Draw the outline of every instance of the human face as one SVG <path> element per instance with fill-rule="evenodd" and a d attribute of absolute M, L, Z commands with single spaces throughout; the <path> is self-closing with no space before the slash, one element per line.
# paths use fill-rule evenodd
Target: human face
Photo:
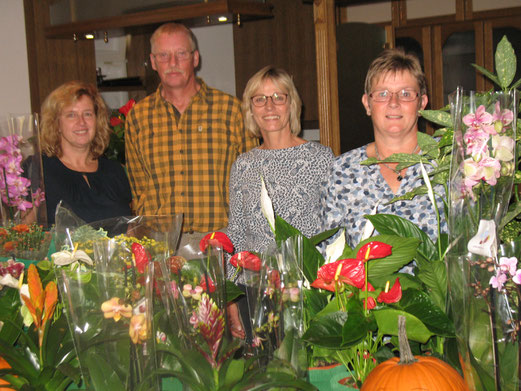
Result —
<path fill-rule="evenodd" d="M 70 148 L 83 149 L 88 149 L 95 136 L 96 128 L 96 116 L 93 101 L 89 96 L 84 95 L 71 105 L 64 107 L 60 115 L 59 120 L 62 150 L 66 150 Z"/>
<path fill-rule="evenodd" d="M 291 133 L 290 122 L 290 99 L 289 95 L 286 103 L 282 105 L 274 105 L 272 99 L 268 99 L 265 105 L 261 107 L 257 107 L 250 103 L 253 117 L 259 127 L 262 137 L 265 138 L 270 134 L 275 133 Z M 271 79 L 264 80 L 259 89 L 258 88 L 252 96 L 260 95 L 271 96 L 274 94 L 287 94 L 287 92 L 276 86 Z"/>
<path fill-rule="evenodd" d="M 150 56 L 152 68 L 157 71 L 162 83 L 163 87 L 170 89 L 186 88 L 190 83 L 195 81 L 195 69 L 199 63 L 199 54 L 197 50 L 192 53 L 192 49 L 189 38 L 185 32 L 177 32 L 172 34 L 164 33 L 159 35 L 155 41 Z M 169 60 L 166 62 L 160 62 L 155 57 L 160 53 L 169 53 Z M 187 52 L 191 54 L 185 59 L 181 59 L 174 53 Z"/>
<path fill-rule="evenodd" d="M 423 95 L 410 102 L 404 102 L 399 100 L 397 94 L 392 94 L 391 99 L 386 102 L 376 102 L 365 93 L 361 99 L 367 113 L 371 117 L 375 133 L 375 137 L 380 136 L 392 136 L 405 137 L 418 131 L 417 126 L 418 110 L 424 109 L 428 101 L 427 95 Z M 393 73 L 389 72 L 374 80 L 371 91 L 387 90 L 391 92 L 395 93 L 403 89 L 411 89 L 419 93 L 419 86 L 415 78 L 407 71 Z"/>

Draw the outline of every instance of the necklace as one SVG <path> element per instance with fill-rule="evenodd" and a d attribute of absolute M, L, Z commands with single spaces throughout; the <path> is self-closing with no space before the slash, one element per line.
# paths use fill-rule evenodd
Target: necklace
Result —
<path fill-rule="evenodd" d="M 384 162 L 381 162 L 385 167 L 392 171 L 397 175 L 396 179 L 401 182 L 402 181 L 404 177 L 401 174 L 401 170 L 398 170 L 389 166 L 389 165 Z M 375 153 L 377 160 L 382 160 L 379 155 L 379 153 L 377 147 L 376 142 L 374 143 L 375 149 Z M 414 149 L 411 154 L 415 154 L 419 148 L 419 146 L 417 143 Z"/>

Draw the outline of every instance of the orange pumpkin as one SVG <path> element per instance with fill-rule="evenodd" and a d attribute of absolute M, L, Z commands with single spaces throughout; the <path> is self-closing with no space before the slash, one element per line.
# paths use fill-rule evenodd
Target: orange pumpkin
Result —
<path fill-rule="evenodd" d="M 361 391 L 393 391 L 397 390 L 404 391 L 416 390 L 429 391 L 469 391 L 468 387 L 459 373 L 446 363 L 434 357 L 417 356 L 413 356 L 408 342 L 405 330 L 405 317 L 400 316 L 398 321 L 399 325 L 399 335 L 400 359 L 395 357 L 380 364 L 371 371 L 362 386 Z"/>

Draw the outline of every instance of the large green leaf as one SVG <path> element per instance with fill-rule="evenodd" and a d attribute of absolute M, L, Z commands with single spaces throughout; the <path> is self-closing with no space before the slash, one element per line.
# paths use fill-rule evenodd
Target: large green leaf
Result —
<path fill-rule="evenodd" d="M 431 299 L 427 293 L 414 289 L 409 289 L 403 292 L 401 300 L 392 306 L 417 317 L 431 332 L 440 336 L 446 336 L 450 337 L 454 336 L 454 328 L 453 324 L 447 316 Z"/>
<path fill-rule="evenodd" d="M 315 246 L 334 235 L 340 228 L 341 227 L 337 227 L 320 233 L 310 238 L 311 241 Z"/>
<path fill-rule="evenodd" d="M 517 64 L 516 63 L 516 58 L 514 50 L 512 46 L 505 35 L 498 44 L 495 55 L 495 65 L 496 71 L 501 88 L 505 89 L 510 86 L 515 76 Z"/>
<path fill-rule="evenodd" d="M 347 307 L 348 316 L 342 330 L 342 348 L 344 348 L 356 344 L 365 338 L 371 329 L 371 320 L 367 318 L 364 314 L 362 303 L 357 300 L 349 300 Z"/>
<path fill-rule="evenodd" d="M 392 254 L 386 258 L 378 259 L 372 259 L 366 263 L 366 268 L 368 271 L 368 278 L 375 287 L 384 285 L 389 278 L 389 276 L 396 272 L 404 266 L 411 262 L 415 255 L 419 242 L 418 238 L 406 238 L 390 235 L 377 235 L 361 242 L 354 251 L 357 252 L 362 246 L 371 241 L 378 241 L 386 243 L 392 246 Z"/>
<path fill-rule="evenodd" d="M 491 80 L 498 85 L 501 85 L 501 83 L 499 79 L 496 75 L 489 71 L 485 68 L 476 64 L 470 64 L 485 76 L 489 78 Z"/>
<path fill-rule="evenodd" d="M 423 118 L 442 126 L 447 127 L 452 127 L 453 125 L 451 115 L 447 112 L 439 110 L 420 110 L 419 112 Z"/>
<path fill-rule="evenodd" d="M 88 368 L 90 380 L 95 390 L 125 391 L 126 389 L 124 384 L 115 372 L 111 370 L 112 366 L 101 356 L 94 354 L 84 354 L 83 360 L 85 367 Z"/>
<path fill-rule="evenodd" d="M 224 379 L 224 387 L 230 387 L 241 380 L 243 376 L 245 369 L 245 360 L 231 360 L 226 368 Z"/>
<path fill-rule="evenodd" d="M 445 310 L 447 290 L 447 278 L 446 267 L 444 261 L 436 261 L 425 264 L 421 267 L 417 274 L 418 278 L 427 286 L 432 300 L 440 309 Z"/>
<path fill-rule="evenodd" d="M 316 315 L 326 307 L 328 303 L 328 297 L 332 294 L 329 292 L 322 291 L 312 288 L 314 289 L 304 289 L 303 293 L 304 295 L 304 306 L 310 318 L 314 317 Z"/>
<path fill-rule="evenodd" d="M 324 263 L 324 259 L 320 252 L 316 248 L 312 241 L 306 237 L 297 229 L 292 226 L 279 216 L 276 216 L 275 225 L 275 236 L 277 243 L 284 241 L 291 237 L 299 235 L 302 236 L 303 256 L 303 272 L 306 279 L 310 282 L 314 281 L 316 279 L 318 268 Z"/>
<path fill-rule="evenodd" d="M 379 233 L 387 235 L 393 235 L 405 238 L 417 238 L 419 242 L 417 249 L 418 254 L 422 257 L 422 260 L 427 261 L 438 259 L 436 246 L 427 234 L 416 225 L 408 220 L 398 216 L 387 214 L 376 214 L 374 215 L 366 216 L 371 222 Z"/>
<path fill-rule="evenodd" d="M 433 334 L 418 318 L 411 314 L 400 310 L 389 308 L 378 310 L 373 310 L 373 314 L 378 325 L 379 333 L 386 335 L 398 335 L 398 318 L 400 315 L 406 317 L 406 330 L 408 339 L 422 343 L 426 343 Z"/>
<path fill-rule="evenodd" d="M 336 349 L 340 348 L 342 343 L 343 327 L 348 317 L 347 313 L 343 311 L 339 311 L 331 313 L 322 316 L 318 316 L 313 319 L 303 336 L 302 339 L 313 344 L 327 348 Z"/>
<path fill-rule="evenodd" d="M 227 280 L 225 282 L 226 295 L 226 299 L 229 303 L 230 302 L 243 295 L 244 295 L 244 292 L 235 284 L 231 281 Z"/>

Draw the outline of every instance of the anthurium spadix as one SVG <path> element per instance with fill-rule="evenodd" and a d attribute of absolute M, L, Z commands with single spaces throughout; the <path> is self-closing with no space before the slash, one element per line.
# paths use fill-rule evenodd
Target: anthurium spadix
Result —
<path fill-rule="evenodd" d="M 263 178 L 261 175 L 261 209 L 269 224 L 272 231 L 275 233 L 275 218 L 273 206 L 272 202 L 268 194 L 266 186 Z"/>

